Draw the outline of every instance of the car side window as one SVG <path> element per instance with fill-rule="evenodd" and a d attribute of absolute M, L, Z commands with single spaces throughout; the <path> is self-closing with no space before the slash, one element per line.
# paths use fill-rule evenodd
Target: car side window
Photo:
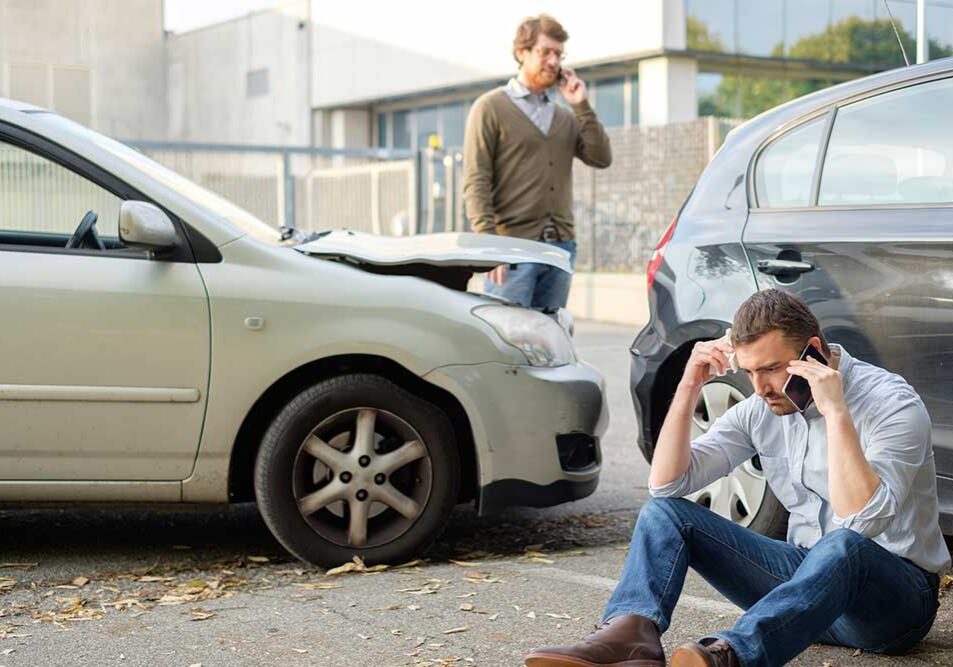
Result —
<path fill-rule="evenodd" d="M 756 165 L 755 179 L 758 208 L 780 208 L 809 206 L 811 202 L 811 190 L 818 151 L 824 127 L 825 118 L 820 118 L 801 125 L 788 132 L 768 145 L 761 154 Z"/>
<path fill-rule="evenodd" d="M 119 210 L 122 200 L 103 188 L 80 175 L 56 163 L 13 144 L 0 141 L 0 243 L 64 248 L 86 214 L 91 211 L 97 215 L 96 230 L 107 248 L 121 247 L 118 237 Z"/>
<path fill-rule="evenodd" d="M 838 110 L 828 147 L 821 180 L 818 203 L 824 205 L 932 204 L 953 202 L 953 138 L 950 133 L 951 109 L 953 105 L 953 79 L 944 79 L 889 92 L 845 106 Z"/>

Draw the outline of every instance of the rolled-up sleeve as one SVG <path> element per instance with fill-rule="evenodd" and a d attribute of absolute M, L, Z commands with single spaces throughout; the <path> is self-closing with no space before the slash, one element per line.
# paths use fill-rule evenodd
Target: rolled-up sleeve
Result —
<path fill-rule="evenodd" d="M 884 531 L 891 523 L 910 492 L 920 469 L 932 455 L 931 426 L 929 415 L 920 399 L 910 395 L 894 409 L 887 412 L 871 430 L 862 443 L 867 461 L 880 478 L 880 484 L 864 507 L 857 512 L 845 517 L 833 516 L 832 521 L 835 526 L 852 530 L 868 538 L 875 537 Z"/>
<path fill-rule="evenodd" d="M 690 466 L 682 476 L 664 485 L 657 487 L 649 486 L 650 494 L 654 497 L 680 497 L 696 492 L 718 479 L 727 475 L 737 466 L 754 456 L 757 452 L 751 441 L 751 398 L 728 409 L 721 417 L 717 419 L 708 431 L 691 442 Z"/>

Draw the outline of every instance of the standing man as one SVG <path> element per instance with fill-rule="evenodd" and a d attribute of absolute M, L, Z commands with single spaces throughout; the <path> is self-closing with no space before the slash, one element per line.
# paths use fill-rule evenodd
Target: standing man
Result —
<path fill-rule="evenodd" d="M 917 392 L 899 376 L 850 356 L 842 347 L 827 343 L 814 315 L 798 296 L 771 288 L 748 297 L 734 316 L 730 338 L 695 344 L 658 437 L 648 482 L 653 497 L 640 511 L 623 571 L 599 628 L 579 644 L 536 650 L 525 659 L 528 667 L 666 667 L 659 636 L 668 628 L 690 566 L 727 598 L 746 611 L 732 628 L 714 632 L 674 651 L 671 667 L 781 667 L 816 641 L 893 655 L 906 652 L 930 631 L 938 608 L 939 574 L 951 565 L 939 525 L 936 474 L 929 416 Z M 682 497 L 699 490 L 757 454 L 769 487 L 790 513 L 787 542 L 764 537 Z M 704 382 L 729 370 L 731 353 L 756 393 L 730 409 L 704 434 L 690 443 L 691 421 Z M 790 376 L 805 378 L 814 401 L 801 413 L 782 391 Z M 815 346 L 827 363 L 799 357 L 807 345 Z"/>
<path fill-rule="evenodd" d="M 574 156 L 593 167 L 604 168 L 612 164 L 609 139 L 588 102 L 586 86 L 571 69 L 561 69 L 568 34 L 556 19 L 543 13 L 520 23 L 513 44 L 513 55 L 519 65 L 519 73 L 504 86 L 478 97 L 469 114 L 464 145 L 464 173 L 463 192 L 468 217 L 475 232 L 505 235 L 545 242 L 568 251 L 574 265 L 576 248 L 572 208 L 572 164 Z M 493 270 L 486 281 L 486 291 L 526 306 L 554 310 L 567 304 L 571 274 L 545 265 L 525 264 L 511 267 L 501 266 Z M 555 84 L 572 111 L 555 104 L 550 91 Z"/>

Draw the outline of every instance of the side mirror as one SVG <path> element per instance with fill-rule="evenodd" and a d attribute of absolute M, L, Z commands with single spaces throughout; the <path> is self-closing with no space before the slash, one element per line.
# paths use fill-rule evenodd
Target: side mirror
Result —
<path fill-rule="evenodd" d="M 156 206 L 150 203 L 139 201 L 123 201 L 120 207 L 119 220 L 119 236 L 121 241 L 126 244 L 155 249 L 164 249 L 176 245 L 177 235 L 175 227 L 168 215 Z"/>

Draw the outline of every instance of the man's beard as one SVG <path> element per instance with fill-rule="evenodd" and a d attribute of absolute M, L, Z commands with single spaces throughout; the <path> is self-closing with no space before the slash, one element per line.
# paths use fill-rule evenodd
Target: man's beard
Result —
<path fill-rule="evenodd" d="M 770 394 L 763 397 L 770 410 L 777 416 L 784 416 L 797 412 L 797 408 L 781 394 Z M 775 400 L 782 399 L 778 402 L 774 403 L 768 403 L 767 399 Z"/>
<path fill-rule="evenodd" d="M 528 74 L 527 78 L 529 83 L 536 89 L 546 89 L 555 84 L 557 76 L 556 72 L 551 71 L 545 68 L 544 68 Z"/>

